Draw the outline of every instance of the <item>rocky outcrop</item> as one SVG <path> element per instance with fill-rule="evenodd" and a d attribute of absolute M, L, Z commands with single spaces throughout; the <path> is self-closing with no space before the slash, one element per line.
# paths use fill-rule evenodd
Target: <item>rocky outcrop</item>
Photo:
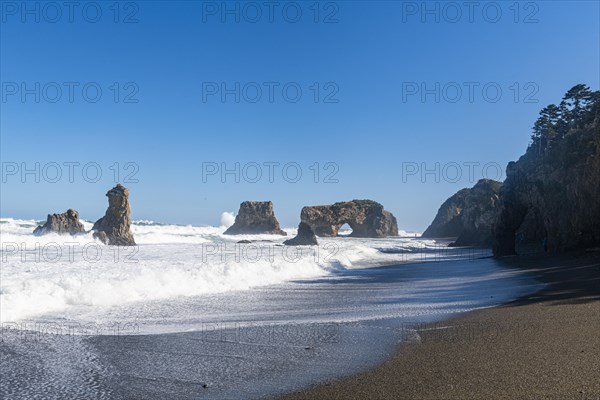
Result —
<path fill-rule="evenodd" d="M 318 241 L 314 232 L 309 225 L 301 221 L 298 228 L 297 236 L 291 239 L 284 241 L 284 245 L 296 246 L 303 245 L 318 245 Z"/>
<path fill-rule="evenodd" d="M 482 179 L 471 188 L 462 189 L 445 201 L 439 209 L 436 216 L 431 224 L 421 236 L 425 238 L 457 238 L 451 246 L 492 246 L 492 226 L 499 208 L 499 191 L 503 183 L 487 179 Z"/>
<path fill-rule="evenodd" d="M 94 236 L 99 239 L 104 243 L 109 245 L 128 246 L 135 245 L 135 241 L 130 229 L 131 222 L 130 217 L 130 204 L 128 198 L 129 192 L 124 186 L 119 184 L 107 192 L 106 197 L 108 197 L 109 205 L 104 217 L 97 220 L 93 226 Z"/>
<path fill-rule="evenodd" d="M 34 235 L 39 236 L 50 233 L 67 234 L 73 235 L 85 232 L 84 226 L 79 220 L 78 212 L 72 209 L 68 209 L 65 213 L 48 215 L 46 223 L 37 227 L 33 232 Z"/>
<path fill-rule="evenodd" d="M 303 208 L 301 212 L 301 221 L 309 226 L 317 236 L 326 237 L 337 236 L 339 230 L 344 224 L 348 224 L 353 230 L 350 236 L 354 237 L 373 238 L 379 238 L 398 235 L 398 227 L 396 219 L 391 213 L 385 210 L 382 205 L 374 201 L 368 200 L 354 200 L 346 202 L 339 202 L 332 205 L 316 206 L 308 206 Z"/>
<path fill-rule="evenodd" d="M 241 203 L 239 211 L 232 226 L 223 233 L 228 235 L 249 234 L 267 234 L 288 235 L 280 227 L 279 223 L 274 214 L 272 201 L 246 201 Z"/>
<path fill-rule="evenodd" d="M 562 252 L 579 248 L 599 246 L 600 239 L 600 130 L 595 132 L 579 130 L 570 134 L 582 136 L 572 138 L 572 145 L 565 144 L 557 146 L 548 154 L 541 157 L 529 151 L 516 162 L 509 163 L 504 187 L 501 193 L 501 210 L 494 226 L 494 254 L 498 256 L 544 252 L 544 242 L 551 252 Z M 570 161 L 565 162 L 563 157 L 572 152 L 579 155 L 569 155 Z M 582 138 L 596 136 L 591 142 Z"/>
<path fill-rule="evenodd" d="M 600 246 L 600 92 L 589 92 L 584 85 L 577 85 L 566 94 L 559 106 L 551 105 L 543 109 L 535 125 L 531 144 L 524 155 L 517 161 L 508 163 L 506 173 L 507 177 L 500 194 L 500 211 L 494 226 L 494 255 L 499 256 L 540 252 L 559 252 Z"/>

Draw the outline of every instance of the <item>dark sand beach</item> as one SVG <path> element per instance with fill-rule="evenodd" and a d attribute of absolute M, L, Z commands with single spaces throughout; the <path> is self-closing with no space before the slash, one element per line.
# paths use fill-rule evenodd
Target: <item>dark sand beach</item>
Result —
<path fill-rule="evenodd" d="M 548 285 L 542 290 L 501 306 L 474 311 L 452 319 L 417 328 L 420 338 L 400 346 L 395 357 L 376 368 L 365 373 L 326 384 L 284 397 L 288 399 L 517 399 L 600 399 L 600 252 L 575 255 L 511 257 L 503 259 L 508 267 L 525 268 L 538 274 L 541 281 Z"/>

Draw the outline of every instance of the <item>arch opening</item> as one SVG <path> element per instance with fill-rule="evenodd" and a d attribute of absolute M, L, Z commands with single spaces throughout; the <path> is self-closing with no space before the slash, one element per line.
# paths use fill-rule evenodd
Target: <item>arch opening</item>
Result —
<path fill-rule="evenodd" d="M 352 234 L 353 230 L 353 228 L 348 224 L 350 223 L 345 223 L 339 228 L 338 232 L 338 236 L 349 236 Z"/>

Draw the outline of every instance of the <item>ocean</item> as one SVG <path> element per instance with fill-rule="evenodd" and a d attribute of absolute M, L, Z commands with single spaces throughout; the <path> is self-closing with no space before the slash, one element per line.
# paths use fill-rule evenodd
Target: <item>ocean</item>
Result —
<path fill-rule="evenodd" d="M 132 228 L 137 247 L 107 247 L 90 236 L 31 235 L 38 221 L 2 218 L 0 225 L 1 256 L 0 305 L 2 328 L 2 382 L 0 389 L 3 398 L 51 397 L 56 398 L 208 398 L 212 399 L 259 398 L 273 396 L 369 369 L 393 355 L 400 342 L 419 339 L 418 326 L 467 311 L 497 305 L 541 288 L 528 272 L 502 267 L 486 249 L 447 248 L 445 243 L 417 238 L 414 233 L 401 232 L 400 238 L 364 239 L 347 237 L 319 238 L 319 246 L 293 247 L 281 245 L 285 239 L 295 236 L 295 229 L 286 229 L 287 237 L 269 235 L 223 236 L 224 227 L 170 225 L 149 221 L 133 221 Z M 478 334 L 495 335 L 493 327 L 476 327 Z M 91 221 L 82 221 L 91 230 Z"/>

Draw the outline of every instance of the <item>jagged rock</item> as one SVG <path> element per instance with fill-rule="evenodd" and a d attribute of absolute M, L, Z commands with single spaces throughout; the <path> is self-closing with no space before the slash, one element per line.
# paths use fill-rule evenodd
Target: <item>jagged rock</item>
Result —
<path fill-rule="evenodd" d="M 550 153 L 541 158 L 530 150 L 516 162 L 509 163 L 504 187 L 501 192 L 501 210 L 494 226 L 494 254 L 498 256 L 542 252 L 544 241 L 552 252 L 560 252 L 581 248 L 597 246 L 600 242 L 600 171 L 600 127 L 595 133 L 587 131 L 588 141 L 581 138 L 572 138 L 572 143 L 558 144 Z M 577 157 L 570 156 L 567 163 L 560 154 L 579 152 Z"/>
<path fill-rule="evenodd" d="M 314 232 L 309 225 L 301 221 L 298 227 L 298 231 L 297 236 L 291 239 L 284 241 L 284 245 L 298 246 L 299 245 L 318 245 L 317 239 Z"/>
<path fill-rule="evenodd" d="M 543 252 L 545 242 L 550 252 L 561 252 L 599 246 L 600 240 L 600 92 L 595 92 L 595 102 L 586 110 L 580 111 L 577 118 L 567 122 L 559 121 L 552 126 L 551 134 L 532 144 L 518 161 L 509 163 L 506 172 L 507 177 L 500 193 L 500 211 L 494 226 L 494 255 L 499 256 Z M 569 110 L 563 110 L 560 115 L 569 114 Z"/>
<path fill-rule="evenodd" d="M 232 226 L 223 233 L 228 235 L 249 234 L 267 234 L 288 235 L 281 228 L 274 214 L 272 201 L 246 201 L 241 203 L 239 211 Z"/>
<path fill-rule="evenodd" d="M 445 201 L 439 209 L 436 216 L 431 224 L 421 236 L 425 238 L 458 238 L 450 246 L 492 246 L 492 228 L 499 206 L 499 191 L 503 183 L 487 179 L 481 179 L 471 188 L 462 189 Z"/>
<path fill-rule="evenodd" d="M 105 244 L 110 244 L 109 238 L 108 238 L 107 234 L 103 231 L 98 231 L 93 234 L 94 237 L 98 239 Z"/>
<path fill-rule="evenodd" d="M 108 191 L 106 195 L 109 201 L 109 206 L 104 216 L 95 222 L 93 226 L 94 236 L 106 244 L 111 245 L 126 246 L 135 245 L 135 241 L 130 230 L 131 221 L 130 218 L 130 206 L 128 198 L 128 190 L 119 183 L 115 187 Z"/>
<path fill-rule="evenodd" d="M 389 212 L 385 210 L 382 205 L 374 201 L 368 200 L 353 200 L 346 202 L 339 202 L 332 205 L 318 206 L 307 206 L 302 209 L 301 214 L 301 221 L 307 224 L 314 232 L 317 236 L 326 237 L 337 236 L 340 228 L 347 223 L 353 230 L 350 236 L 354 237 L 375 238 L 398 235 L 398 228 L 396 218 Z"/>
<path fill-rule="evenodd" d="M 37 227 L 33 232 L 34 235 L 38 236 L 50 233 L 69 234 L 73 235 L 85 232 L 84 226 L 79 220 L 78 212 L 72 209 L 68 209 L 65 213 L 59 214 L 48 214 L 46 223 Z"/>

